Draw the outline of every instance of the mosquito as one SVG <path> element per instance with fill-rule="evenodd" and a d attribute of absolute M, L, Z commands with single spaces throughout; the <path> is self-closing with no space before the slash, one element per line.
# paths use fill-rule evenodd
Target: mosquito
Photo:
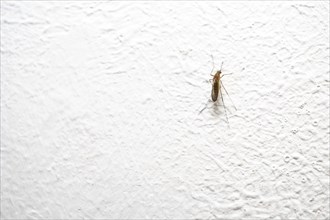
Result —
<path fill-rule="evenodd" d="M 227 91 L 224 86 L 221 80 L 221 78 L 225 76 L 226 75 L 232 75 L 232 73 L 228 74 L 222 74 L 222 70 L 223 62 L 222 62 L 220 70 L 216 71 L 216 72 L 213 76 L 212 73 L 214 70 L 214 64 L 213 55 L 212 57 L 213 67 L 211 72 L 210 75 L 214 78 L 209 80 L 211 83 L 212 81 L 212 88 L 211 97 L 213 102 L 215 102 L 218 100 L 219 92 L 220 92 L 221 101 L 222 101 L 224 108 L 227 121 L 228 123 L 228 119 L 226 111 L 226 107 L 223 99 L 222 88 L 224 89 L 231 102 L 236 110 L 237 110 Z M 199 114 L 206 109 L 207 105 L 206 103 L 206 105 L 199 113 Z"/>

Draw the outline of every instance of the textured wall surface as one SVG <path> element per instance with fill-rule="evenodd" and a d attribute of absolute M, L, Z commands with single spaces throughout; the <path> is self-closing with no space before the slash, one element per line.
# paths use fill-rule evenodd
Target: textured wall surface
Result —
<path fill-rule="evenodd" d="M 164 219 L 222 218 L 329 219 L 329 2 L 163 2 L 89 2 L 1 1 L 1 219 L 89 218 Z M 223 73 L 233 73 L 223 78 L 223 82 L 233 102 L 223 93 L 227 112 L 221 103 L 208 102 L 212 86 L 208 81 L 212 67 L 212 54 L 216 69 L 224 62 Z M 206 109 L 199 113 L 206 103 Z"/>

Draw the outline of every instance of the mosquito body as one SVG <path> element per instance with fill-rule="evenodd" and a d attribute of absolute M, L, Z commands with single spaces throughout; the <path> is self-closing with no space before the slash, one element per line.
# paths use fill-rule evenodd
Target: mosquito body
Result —
<path fill-rule="evenodd" d="M 215 102 L 217 101 L 219 93 L 219 90 L 221 90 L 221 70 L 220 70 L 218 71 L 217 71 L 213 77 L 212 88 L 212 94 L 211 92 L 212 101 Z"/>
<path fill-rule="evenodd" d="M 232 75 L 230 74 L 222 74 L 221 69 L 222 71 L 222 68 L 223 62 L 222 62 L 220 70 L 217 70 L 215 74 L 213 76 L 212 74 L 210 75 L 214 78 L 209 81 L 212 82 L 212 88 L 211 97 L 213 102 L 215 102 L 219 99 L 218 98 L 220 94 L 221 99 L 224 109 L 227 120 L 228 122 L 228 119 L 226 111 L 226 107 L 223 99 L 222 88 L 224 89 L 230 100 L 233 103 L 227 91 L 223 85 L 221 78 L 226 75 Z M 200 113 L 205 110 L 206 106 L 200 111 Z M 212 73 L 214 69 L 214 65 L 213 63 L 213 68 L 211 72 Z M 235 105 L 233 105 L 235 109 L 236 109 Z M 213 57 L 212 55 L 212 59 L 213 61 Z"/>

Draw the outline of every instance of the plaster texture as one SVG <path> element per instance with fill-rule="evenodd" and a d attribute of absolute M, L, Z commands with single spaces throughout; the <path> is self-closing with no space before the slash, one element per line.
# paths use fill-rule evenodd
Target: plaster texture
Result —
<path fill-rule="evenodd" d="M 159 2 L 43 1 L 1 1 L 1 219 L 8 219 L 198 219 L 329 219 L 329 1 L 281 1 L 187 2 L 163 1 Z M 211 55 L 214 56 L 215 69 L 219 69 L 222 61 L 225 76 L 221 79 L 234 104 L 222 89 L 228 119 L 222 102 L 210 103 L 211 86 L 209 82 L 212 65 Z M 199 114 L 206 102 L 206 109 Z"/>

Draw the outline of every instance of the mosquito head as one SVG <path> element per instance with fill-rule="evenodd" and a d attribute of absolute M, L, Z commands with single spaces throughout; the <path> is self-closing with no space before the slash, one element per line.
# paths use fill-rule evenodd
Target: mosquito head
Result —
<path fill-rule="evenodd" d="M 216 81 L 220 80 L 221 72 L 221 70 L 218 70 L 214 76 L 214 78 Z"/>

